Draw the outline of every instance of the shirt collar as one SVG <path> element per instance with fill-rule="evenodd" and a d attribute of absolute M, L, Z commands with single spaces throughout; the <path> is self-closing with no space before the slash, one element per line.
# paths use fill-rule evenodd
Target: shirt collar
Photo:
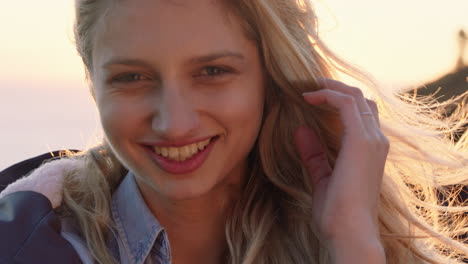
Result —
<path fill-rule="evenodd" d="M 168 244 L 167 234 L 157 219 L 153 215 L 148 208 L 141 195 L 135 180 L 133 173 L 129 172 L 124 179 L 115 192 L 112 198 L 112 213 L 118 234 L 129 257 L 135 263 L 143 263 L 150 253 L 153 247 L 165 256 L 170 256 L 170 250 Z M 155 243 L 156 240 L 167 242 L 165 243 Z"/>

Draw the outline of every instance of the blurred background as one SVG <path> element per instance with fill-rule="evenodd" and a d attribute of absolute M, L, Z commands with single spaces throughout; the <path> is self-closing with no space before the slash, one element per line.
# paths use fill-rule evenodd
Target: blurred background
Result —
<path fill-rule="evenodd" d="M 85 81 L 81 61 L 74 48 L 72 39 L 73 11 L 73 0 L 47 1 L 4 1 L 0 10 L 0 171 L 13 163 L 53 150 L 68 148 L 82 149 L 97 142 L 101 135 L 99 119 Z M 340 0 L 320 0 L 315 2 L 321 25 L 320 30 L 323 39 L 341 57 L 370 73 L 387 89 L 413 89 L 421 86 L 438 87 L 440 82 L 457 89 L 456 94 L 467 90 L 468 47 L 463 49 L 466 45 L 466 35 L 461 30 L 468 32 L 468 0 L 395 0 L 391 1 L 361 0 L 346 1 Z"/>

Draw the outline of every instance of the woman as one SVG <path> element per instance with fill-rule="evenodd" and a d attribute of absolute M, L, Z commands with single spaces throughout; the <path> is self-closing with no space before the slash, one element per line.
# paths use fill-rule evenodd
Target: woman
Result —
<path fill-rule="evenodd" d="M 236 1 L 111 1 L 77 0 L 75 33 L 77 48 L 84 62 L 92 93 L 100 113 L 105 139 L 102 144 L 83 153 L 46 164 L 23 180 L 46 182 L 50 190 L 18 182 L 7 188 L 2 194 L 5 200 L 19 190 L 30 190 L 42 193 L 52 202 L 53 213 L 61 216 L 62 236 L 85 263 L 444 263 L 461 261 L 468 253 L 468 248 L 453 237 L 466 231 L 465 220 L 456 217 L 468 209 L 453 202 L 446 206 L 438 206 L 437 189 L 456 196 L 456 189 L 443 188 L 467 181 L 466 137 L 450 147 L 444 135 L 467 121 L 462 117 L 446 122 L 435 120 L 423 105 L 410 105 L 378 89 L 372 90 L 379 103 L 379 115 L 376 103 L 365 99 L 360 90 L 332 80 L 338 69 L 361 77 L 356 70 L 337 59 L 321 42 L 316 32 L 317 24 L 311 4 L 307 1 L 280 0 Z"/>

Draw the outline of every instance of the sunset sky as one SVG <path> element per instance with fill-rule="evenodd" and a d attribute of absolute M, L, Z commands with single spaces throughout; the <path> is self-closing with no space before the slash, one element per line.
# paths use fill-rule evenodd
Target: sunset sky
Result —
<path fill-rule="evenodd" d="M 0 169 L 14 162 L 57 148 L 82 148 L 96 140 L 94 136 L 99 130 L 98 118 L 92 102 L 87 93 L 81 62 L 74 49 L 72 39 L 73 1 L 67 0 L 49 1 L 9 1 L 2 4 L 0 11 L 0 117 L 1 124 L 0 139 Z M 342 57 L 368 71 L 389 88 L 398 88 L 418 85 L 438 77 L 453 69 L 458 55 L 458 49 L 456 36 L 459 29 L 468 30 L 468 0 L 395 0 L 391 1 L 373 0 L 323 0 L 315 2 L 321 21 L 321 34 L 330 47 Z"/>

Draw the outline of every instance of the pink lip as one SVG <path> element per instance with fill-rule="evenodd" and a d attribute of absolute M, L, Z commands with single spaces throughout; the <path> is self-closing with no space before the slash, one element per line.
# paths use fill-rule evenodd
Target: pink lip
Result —
<path fill-rule="evenodd" d="M 145 149 L 160 168 L 169 173 L 174 174 L 186 174 L 194 171 L 200 167 L 204 162 L 207 158 L 215 143 L 219 137 L 214 137 L 206 147 L 190 158 L 184 161 L 177 161 L 169 159 L 157 154 L 150 146 L 146 146 Z"/>

